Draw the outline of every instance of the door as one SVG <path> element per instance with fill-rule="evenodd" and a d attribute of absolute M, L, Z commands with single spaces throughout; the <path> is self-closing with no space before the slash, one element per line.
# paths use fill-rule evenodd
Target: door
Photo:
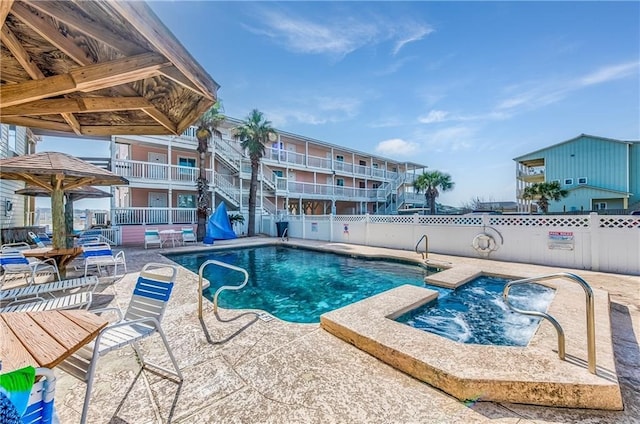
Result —
<path fill-rule="evenodd" d="M 148 211 L 148 215 L 146 218 L 146 222 L 149 223 L 159 224 L 160 223 L 168 223 L 168 197 L 167 193 L 159 192 L 149 192 L 149 200 L 148 204 L 150 209 Z"/>
<path fill-rule="evenodd" d="M 148 154 L 149 169 L 148 178 L 153 179 L 158 179 L 167 180 L 167 155 L 162 153 L 150 152 Z"/>

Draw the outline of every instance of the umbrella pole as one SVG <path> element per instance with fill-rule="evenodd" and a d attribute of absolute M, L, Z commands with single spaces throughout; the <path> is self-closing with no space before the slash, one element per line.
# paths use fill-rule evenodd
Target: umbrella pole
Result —
<path fill-rule="evenodd" d="M 56 249 L 61 249 L 66 247 L 66 232 L 64 216 L 64 194 L 62 188 L 62 180 L 65 175 L 57 175 L 52 178 L 52 185 L 53 189 L 51 195 L 52 224 L 53 228 L 53 247 Z"/>

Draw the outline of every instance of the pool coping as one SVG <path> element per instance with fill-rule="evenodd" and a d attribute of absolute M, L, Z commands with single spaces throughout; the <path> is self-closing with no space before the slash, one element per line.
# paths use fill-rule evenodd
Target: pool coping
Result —
<path fill-rule="evenodd" d="M 404 285 L 322 315 L 321 328 L 396 368 L 461 400 L 481 400 L 563 407 L 615 410 L 622 410 L 623 404 L 614 361 L 609 314 L 609 297 L 606 291 L 594 289 L 596 316 L 597 375 L 590 374 L 587 369 L 585 301 L 581 288 L 565 284 L 555 284 L 553 279 L 549 285 L 556 287 L 556 293 L 548 312 L 558 320 L 565 330 L 567 338 L 566 361 L 559 360 L 557 352 L 557 338 L 554 328 L 547 322 L 542 322 L 528 346 L 522 347 L 489 346 L 464 344 L 396 322 L 395 318 L 432 300 L 438 295 L 436 291 L 409 285 Z M 473 275 L 491 274 L 475 268 Z"/>

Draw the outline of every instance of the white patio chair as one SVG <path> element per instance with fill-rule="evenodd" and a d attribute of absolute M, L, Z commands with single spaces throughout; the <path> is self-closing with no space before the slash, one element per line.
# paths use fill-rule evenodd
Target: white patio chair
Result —
<path fill-rule="evenodd" d="M 182 236 L 183 246 L 187 243 L 197 243 L 197 239 L 193 228 L 191 227 L 182 227 Z"/>
<path fill-rule="evenodd" d="M 93 292 L 100 281 L 96 276 L 90 276 L 58 281 L 47 283 L 36 284 L 4 290 L 0 290 L 0 301 L 16 300 L 24 298 L 38 298 L 46 294 L 52 297 L 60 297 L 52 295 L 55 293 L 67 293 L 72 290 L 77 289 Z"/>
<path fill-rule="evenodd" d="M 94 374 L 99 357 L 128 345 L 132 345 L 144 368 L 152 367 L 176 376 L 181 382 L 183 378 L 160 324 L 173 288 L 177 273 L 177 267 L 172 265 L 153 263 L 149 263 L 143 267 L 137 282 L 128 308 L 124 316 L 118 308 L 108 308 L 92 312 L 100 312 L 114 310 L 118 313 L 119 321 L 108 326 L 101 331 L 95 341 L 81 349 L 72 356 L 59 365 L 59 368 L 79 379 L 86 382 L 87 386 L 81 420 L 81 424 L 86 422 Z M 137 345 L 138 341 L 150 336 L 157 332 L 160 336 L 175 370 L 169 370 L 145 361 Z M 170 274 L 159 272 L 160 269 L 170 269 Z"/>
<path fill-rule="evenodd" d="M 124 251 L 119 251 L 115 256 L 109 244 L 105 243 L 95 243 L 93 244 L 82 246 L 83 251 L 84 265 L 84 276 L 86 277 L 90 267 L 96 267 L 100 275 L 102 272 L 102 268 L 108 266 L 114 266 L 114 276 L 118 275 L 117 270 L 119 265 L 123 265 L 125 274 L 127 272 L 126 261 Z"/>
<path fill-rule="evenodd" d="M 159 233 L 159 229 L 157 228 L 148 228 L 146 229 L 145 230 L 145 237 L 144 241 L 145 245 L 145 249 L 149 248 L 147 247 L 156 245 L 160 247 L 162 247 L 162 240 Z"/>
<path fill-rule="evenodd" d="M 36 245 L 38 248 L 42 248 L 46 247 L 45 243 L 34 233 L 32 232 L 28 232 L 28 234 L 31 239 Z"/>
<path fill-rule="evenodd" d="M 4 250 L 0 252 L 0 268 L 2 268 L 3 273 L 0 279 L 0 288 L 9 276 L 24 278 L 28 284 L 35 284 L 35 277 L 39 274 L 55 274 L 60 281 L 60 274 L 56 262 L 52 259 L 30 261 L 19 251 L 8 251 Z"/>

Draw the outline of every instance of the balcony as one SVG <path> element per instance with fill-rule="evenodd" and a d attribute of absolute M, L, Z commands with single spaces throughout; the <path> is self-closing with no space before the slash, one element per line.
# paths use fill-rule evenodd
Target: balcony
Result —
<path fill-rule="evenodd" d="M 172 182 L 189 186 L 195 186 L 199 171 L 197 168 L 175 165 L 152 163 L 140 161 L 126 160 L 117 159 L 113 161 L 113 172 L 120 176 L 124 177 L 131 181 L 142 181 L 152 183 L 165 183 Z"/>
<path fill-rule="evenodd" d="M 529 183 L 539 183 L 545 181 L 545 167 L 530 167 L 523 170 L 519 169 L 517 172 L 517 178 L 522 181 Z"/>
<path fill-rule="evenodd" d="M 196 208 L 180 208 L 136 207 L 131 207 L 127 208 L 117 208 L 113 209 L 114 217 L 113 225 L 150 225 L 169 224 L 193 224 L 197 222 Z"/>

